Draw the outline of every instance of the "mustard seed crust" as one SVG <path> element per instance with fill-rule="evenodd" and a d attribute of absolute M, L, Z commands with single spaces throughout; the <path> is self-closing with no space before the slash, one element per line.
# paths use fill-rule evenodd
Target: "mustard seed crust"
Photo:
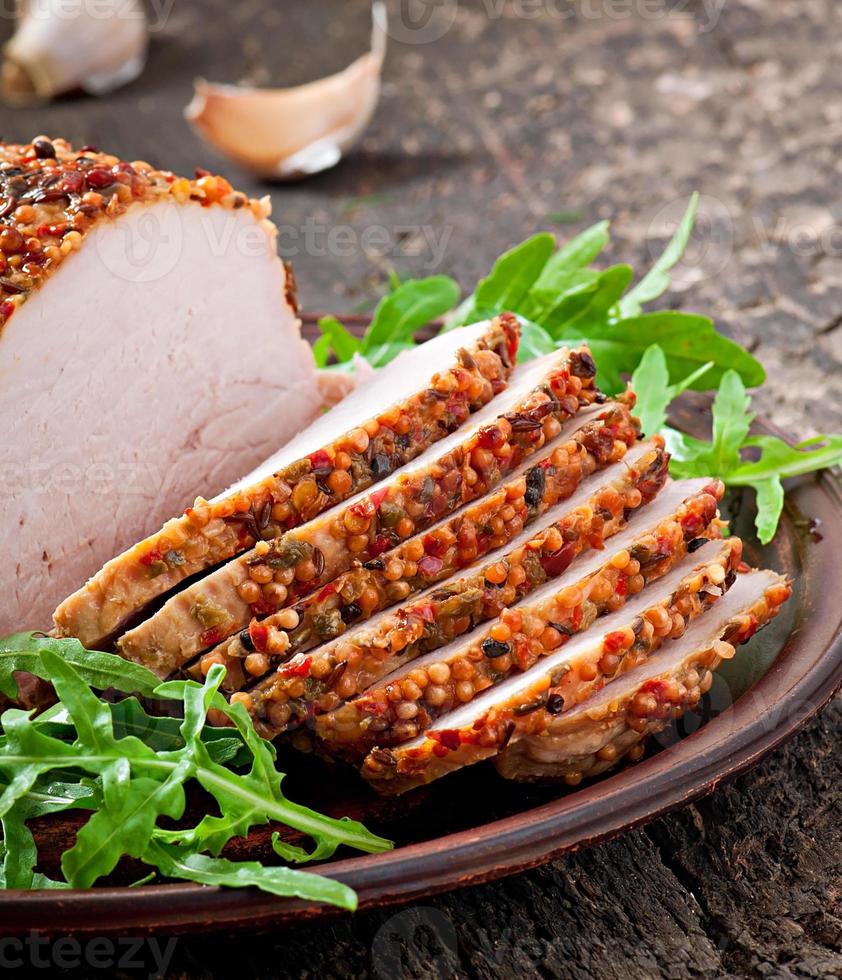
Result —
<path fill-rule="evenodd" d="M 625 524 L 628 514 L 645 502 L 640 487 L 653 491 L 653 473 L 657 470 L 666 477 L 666 455 L 662 447 L 656 447 L 636 464 L 628 467 L 613 483 L 596 487 L 590 499 L 547 526 L 539 521 L 531 538 L 511 553 L 499 548 L 487 563 L 475 563 L 470 573 L 394 610 L 373 628 L 361 630 L 297 656 L 248 691 L 257 727 L 267 738 L 315 717 L 316 731 L 324 724 L 330 731 L 341 710 L 329 715 L 340 705 L 406 664 L 410 674 L 414 657 L 443 646 L 482 623 L 495 620 L 507 606 L 517 602 L 556 575 L 561 574 L 577 554 L 588 548 L 598 549 Z M 473 663 L 458 666 L 448 680 L 457 687 L 483 682 Z M 406 722 L 409 705 L 402 702 L 391 705 L 400 721 Z M 411 684 L 413 694 L 422 696 Z"/>
<path fill-rule="evenodd" d="M 239 690 L 250 677 L 245 661 L 259 646 L 265 648 L 273 638 L 284 654 L 270 657 L 270 667 L 290 661 L 294 655 L 339 639 L 349 627 L 450 577 L 509 542 L 553 506 L 571 496 L 585 478 L 624 457 L 638 437 L 637 421 L 623 402 L 606 403 L 602 412 L 561 444 L 549 443 L 547 453 L 530 469 L 424 533 L 416 535 L 373 560 L 358 565 L 278 614 L 250 623 L 248 635 L 238 634 L 215 649 L 194 675 L 201 679 L 212 662 L 222 662 L 228 670 L 224 686 L 227 691 Z M 642 466 L 648 473 L 635 473 L 641 484 L 640 501 L 654 497 L 666 478 L 666 460 L 661 440 Z M 594 538 L 599 537 L 604 517 L 595 514 Z M 274 637 L 271 630 L 281 630 L 285 637 Z M 348 687 L 347 675 L 342 686 Z"/>
<path fill-rule="evenodd" d="M 349 745 L 354 755 L 371 748 L 395 746 L 420 734 L 452 710 L 514 674 L 526 672 L 541 659 L 561 648 L 576 634 L 586 631 L 601 617 L 623 608 L 628 599 L 663 577 L 684 560 L 691 541 L 718 537 L 717 504 L 724 490 L 720 482 L 688 499 L 671 515 L 640 535 L 631 546 L 607 558 L 600 568 L 539 603 L 526 602 L 503 610 L 491 628 L 477 631 L 475 640 L 456 654 L 452 662 L 426 663 L 423 668 L 407 663 L 406 671 L 316 720 L 316 734 L 332 747 Z M 649 621 L 641 623 L 638 631 L 628 628 L 605 636 L 602 654 L 596 661 L 564 675 L 555 691 L 569 708 L 591 689 L 588 685 L 600 685 L 644 660 L 659 641 L 676 630 L 678 619 L 672 620 L 660 605 Z M 723 543 L 719 555 L 698 576 L 687 579 L 670 597 L 669 607 L 686 620 L 695 616 L 707 601 L 701 588 L 724 568 L 718 587 L 734 575 L 741 559 L 741 541 L 736 537 Z"/>
<path fill-rule="evenodd" d="M 77 151 L 65 140 L 39 136 L 27 144 L 0 143 L 0 333 L 11 316 L 56 269 L 67 256 L 79 249 L 85 237 L 98 224 L 121 216 L 130 206 L 172 200 L 180 204 L 191 200 L 204 207 L 217 206 L 233 210 L 247 208 L 275 235 L 274 227 L 267 219 L 271 209 L 268 197 L 258 201 L 234 190 L 226 179 L 200 170 L 192 180 L 155 168 L 144 161 L 129 162 L 87 146 Z M 288 280 L 288 288 L 295 290 L 293 280 Z"/>
<path fill-rule="evenodd" d="M 491 707 L 471 724 L 457 729 L 432 728 L 418 744 L 389 747 L 377 745 L 362 762 L 361 773 L 381 793 L 399 793 L 431 781 L 450 771 L 497 754 L 514 740 L 541 734 L 562 711 L 569 709 L 600 689 L 613 677 L 645 661 L 670 637 L 680 636 L 690 623 L 714 603 L 733 580 L 741 551 L 740 539 L 730 538 L 723 541 L 717 555 L 691 570 L 669 594 L 656 597 L 640 618 L 640 624 L 629 622 L 625 628 L 602 635 L 598 651 L 580 654 L 576 662 L 549 674 L 537 664 L 532 672 L 532 682 L 506 700 Z M 609 674 L 603 672 L 606 655 L 612 656 Z"/>
<path fill-rule="evenodd" d="M 418 465 L 395 475 L 371 492 L 268 541 L 260 541 L 254 548 L 173 598 L 169 606 L 118 641 L 118 650 L 125 658 L 144 664 L 163 676 L 184 665 L 192 656 L 245 628 L 254 614 L 270 614 L 323 587 L 355 564 L 374 560 L 390 547 L 433 524 L 465 503 L 481 498 L 561 431 L 561 424 L 595 401 L 597 394 L 590 371 L 584 381 L 574 373 L 586 351 L 561 351 L 547 363 L 538 366 L 528 382 L 506 399 L 493 421 L 473 427 L 462 437 L 458 431 L 438 456 L 435 445 Z"/>
<path fill-rule="evenodd" d="M 791 593 L 791 584 L 783 580 L 769 587 L 758 600 L 724 625 L 718 640 L 690 653 L 663 673 L 636 686 L 625 687 L 611 703 L 574 718 L 561 714 L 547 726 L 545 733 L 516 741 L 492 760 L 502 777 L 519 781 L 560 780 L 572 786 L 615 767 L 625 759 L 636 761 L 642 757 L 648 737 L 661 731 L 687 711 L 695 709 L 712 684 L 714 671 L 726 660 L 734 656 L 736 647 L 743 644 L 775 617 Z"/>

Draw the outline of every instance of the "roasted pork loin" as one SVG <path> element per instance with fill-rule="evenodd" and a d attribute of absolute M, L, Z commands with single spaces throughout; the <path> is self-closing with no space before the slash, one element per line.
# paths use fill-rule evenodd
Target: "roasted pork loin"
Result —
<path fill-rule="evenodd" d="M 419 656 L 442 647 L 479 624 L 497 619 L 500 613 L 564 571 L 578 553 L 599 548 L 623 525 L 629 514 L 649 500 L 657 488 L 652 476 L 657 472 L 665 479 L 665 454 L 658 441 L 634 446 L 620 461 L 584 480 L 576 493 L 550 509 L 535 524 L 467 570 L 432 586 L 410 601 L 383 611 L 367 622 L 360 623 L 334 641 L 294 657 L 249 691 L 246 702 L 264 736 L 316 717 L 317 730 L 333 733 L 336 719 L 345 715 L 345 708 L 354 714 L 353 732 L 358 721 L 371 737 L 411 710 L 397 702 L 384 707 L 376 694 L 386 682 L 376 683 L 406 663 L 409 672 Z M 481 682 L 477 671 L 459 667 L 453 674 L 453 683 Z M 339 702 L 365 691 L 363 696 L 338 709 Z M 374 722 L 363 704 L 379 717 Z"/>
<path fill-rule="evenodd" d="M 362 624 L 381 610 L 367 635 L 389 636 L 388 645 L 381 639 L 372 641 L 397 651 L 420 638 L 421 621 L 427 624 L 423 633 L 454 636 L 457 625 L 466 630 L 468 610 L 480 616 L 479 596 L 485 587 L 484 563 L 477 560 L 488 555 L 489 574 L 501 583 L 502 568 L 491 568 L 536 533 L 531 526 L 554 505 L 569 499 L 578 486 L 577 500 L 596 495 L 599 484 L 587 477 L 609 466 L 618 492 L 606 486 L 592 506 L 580 514 L 574 503 L 557 509 L 564 519 L 562 532 L 586 546 L 609 536 L 627 508 L 653 496 L 666 476 L 666 455 L 659 441 L 627 452 L 627 442 L 635 440 L 636 430 L 625 406 L 606 407 L 607 411 L 585 422 L 578 418 L 495 490 L 376 559 L 357 566 L 292 607 L 261 621 L 253 620 L 246 634 L 239 635 L 199 659 L 193 677 L 205 676 L 213 662 L 227 667 L 226 690 L 236 690 L 263 662 L 253 655 L 247 666 L 248 652 L 267 653 L 270 668 L 282 663 L 286 671 L 295 655 L 318 646 L 316 660 L 332 659 L 331 652 L 352 629 L 355 643 L 360 640 Z M 516 572 L 511 585 L 494 588 L 494 605 L 512 602 L 522 587 Z M 565 540 L 553 561 L 557 568 L 572 555 L 575 545 Z M 341 685 L 347 697 L 363 688 L 351 688 L 354 671 L 345 669 Z M 270 638 L 284 650 L 279 654 L 268 654 Z M 274 638 L 267 630 L 283 630 L 285 637 Z M 470 575 L 459 578 L 460 571 L 473 564 Z M 402 599 L 408 601 L 391 611 L 388 607 Z"/>
<path fill-rule="evenodd" d="M 512 674 L 464 704 L 440 716 L 423 734 L 393 747 L 377 747 L 368 753 L 362 765 L 362 774 L 384 792 L 401 792 L 497 753 L 520 738 L 543 733 L 552 718 L 589 697 L 618 674 L 646 660 L 668 637 L 680 633 L 709 607 L 735 579 L 741 543 L 737 538 L 710 540 L 653 585 L 638 594 L 619 609 L 539 659 L 530 669 Z M 539 619 L 538 626 L 544 631 L 547 625 Z"/>
<path fill-rule="evenodd" d="M 742 563 L 741 539 L 727 535 L 719 510 L 725 487 L 713 478 L 671 482 L 663 438 L 641 441 L 633 392 L 608 400 L 595 388 L 596 366 L 587 348 L 562 350 L 513 371 L 519 322 L 508 316 L 445 334 L 359 388 L 230 493 L 194 509 L 110 564 L 56 614 L 63 631 L 93 635 L 117 627 L 116 650 L 163 675 L 204 677 L 216 663 L 228 669 L 221 690 L 248 710 L 259 732 L 355 765 L 380 793 L 401 793 L 481 760 L 492 759 L 506 778 L 577 781 L 642 753 L 644 739 L 699 699 L 718 663 L 776 613 L 791 589 L 773 572 L 750 572 Z M 186 549 L 199 538 L 207 541 L 184 566 L 161 557 L 161 547 Z M 160 606 L 144 609 L 144 604 L 180 583 L 184 586 Z M 125 630 L 128 612 L 140 613 L 140 622 Z M 407 395 L 406 378 L 419 379 Z"/>
<path fill-rule="evenodd" d="M 251 200 L 211 174 L 192 181 L 86 148 L 76 151 L 66 141 L 38 138 L 31 145 L 0 144 L 0 410 L 4 444 L 0 530 L 7 556 L 0 572 L 0 635 L 25 628 L 48 628 L 55 604 L 109 558 L 191 502 L 198 486 L 216 494 L 315 418 L 321 403 L 311 351 L 300 336 L 293 279 L 277 257 L 268 201 Z"/>

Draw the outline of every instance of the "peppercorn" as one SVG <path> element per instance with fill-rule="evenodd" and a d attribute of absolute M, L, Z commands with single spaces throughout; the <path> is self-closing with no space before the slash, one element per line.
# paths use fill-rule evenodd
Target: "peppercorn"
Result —
<path fill-rule="evenodd" d="M 485 656 L 492 660 L 506 655 L 511 652 L 511 648 L 509 644 L 489 637 L 482 642 L 482 650 Z"/>

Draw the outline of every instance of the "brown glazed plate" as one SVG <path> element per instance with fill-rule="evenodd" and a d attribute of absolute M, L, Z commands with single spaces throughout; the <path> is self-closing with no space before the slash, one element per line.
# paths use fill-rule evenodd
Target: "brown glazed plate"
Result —
<path fill-rule="evenodd" d="M 395 851 L 377 855 L 342 854 L 317 868 L 355 888 L 361 909 L 414 900 L 434 893 L 505 876 L 622 833 L 715 790 L 718 784 L 751 768 L 808 722 L 842 684 L 842 507 L 842 481 L 828 472 L 789 484 L 784 515 L 774 543 L 761 548 L 753 534 L 753 494 L 731 493 L 724 504 L 735 530 L 746 542 L 746 561 L 783 571 L 794 579 L 794 594 L 781 616 L 717 673 L 716 682 L 699 709 L 652 742 L 643 760 L 577 788 L 520 785 L 502 780 L 488 763 L 479 764 L 398 799 L 378 799 L 352 771 L 331 770 L 316 759 L 280 751 L 279 766 L 289 773 L 283 786 L 289 797 L 336 815 L 348 814 L 395 841 Z M 103 886 L 83 891 L 0 892 L 0 932 L 9 935 L 35 930 L 49 935 L 175 933 L 258 928 L 341 913 L 333 908 L 266 895 L 256 890 L 231 890 L 183 884 L 124 887 L 145 873 L 135 864 Z M 42 821 L 35 830 L 46 869 L 72 841 L 79 817 Z M 695 436 L 708 435 L 710 419 L 706 401 L 694 398 L 684 400 L 673 422 Z M 224 853 L 233 858 L 270 858 L 269 830 L 262 830 Z M 770 425 L 760 422 L 759 431 L 772 431 Z"/>

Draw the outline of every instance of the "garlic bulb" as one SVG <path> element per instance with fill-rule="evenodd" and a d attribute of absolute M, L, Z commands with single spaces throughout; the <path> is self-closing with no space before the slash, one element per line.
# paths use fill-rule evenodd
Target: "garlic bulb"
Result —
<path fill-rule="evenodd" d="M 281 89 L 264 89 L 241 86 L 212 84 L 203 80 L 196 81 L 194 98 L 185 110 L 185 116 L 208 142 L 242 166 L 265 177 L 284 180 L 298 178 L 319 172 L 336 164 L 366 128 L 375 110 L 379 96 L 381 71 L 386 49 L 386 10 L 383 2 L 377 0 L 372 7 L 372 37 L 370 50 L 339 73 L 296 87 Z"/>
<path fill-rule="evenodd" d="M 13 104 L 48 100 L 63 93 L 79 88 L 93 95 L 100 95 L 131 81 L 139 75 L 145 62 L 148 33 L 146 15 L 140 0 L 18 0 L 16 31 L 4 48 L 5 59 L 0 74 L 0 88 L 5 99 Z"/>

